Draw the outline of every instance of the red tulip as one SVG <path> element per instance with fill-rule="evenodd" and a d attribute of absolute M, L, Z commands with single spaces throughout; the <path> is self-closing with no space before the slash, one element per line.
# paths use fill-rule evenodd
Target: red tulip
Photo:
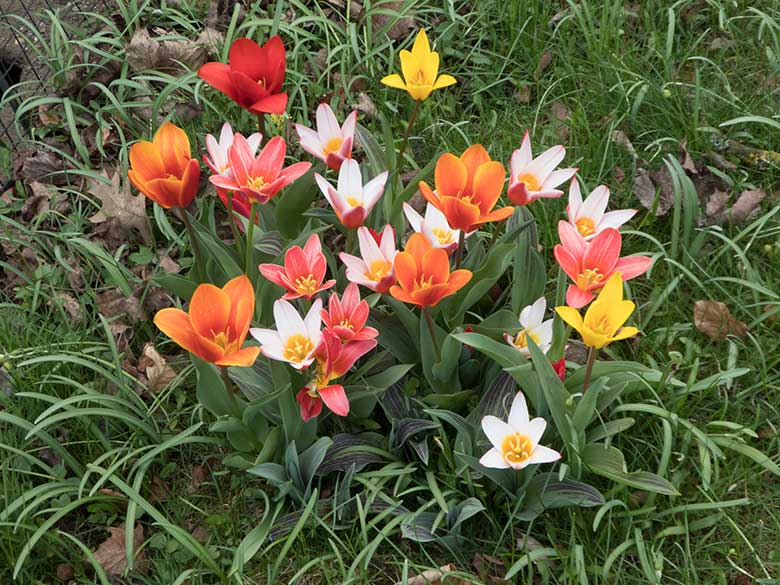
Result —
<path fill-rule="evenodd" d="M 328 310 L 322 310 L 322 320 L 325 326 L 345 342 L 372 339 L 378 335 L 378 331 L 372 327 L 365 326 L 369 313 L 369 307 L 367 301 L 361 300 L 357 284 L 351 282 L 346 288 L 340 300 L 336 293 L 332 293 L 329 300 Z"/>
<path fill-rule="evenodd" d="M 336 282 L 334 278 L 323 282 L 327 268 L 327 262 L 322 250 L 318 234 L 312 234 L 308 239 L 303 248 L 296 246 L 289 248 L 285 254 L 284 267 L 269 263 L 260 264 L 259 270 L 265 277 L 288 291 L 282 298 L 289 300 L 302 297 L 310 299 L 319 292 L 331 288 Z"/>
<path fill-rule="evenodd" d="M 238 38 L 232 44 L 229 53 L 229 64 L 210 62 L 203 65 L 198 72 L 198 76 L 215 88 L 229 97 L 240 106 L 256 114 L 284 114 L 289 96 L 282 90 L 286 65 L 286 51 L 281 39 L 278 35 L 271 38 L 261 47 L 249 38 Z"/>

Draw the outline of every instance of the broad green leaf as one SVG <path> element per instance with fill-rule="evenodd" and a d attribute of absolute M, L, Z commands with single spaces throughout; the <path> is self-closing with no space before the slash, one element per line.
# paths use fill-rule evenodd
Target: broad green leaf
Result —
<path fill-rule="evenodd" d="M 671 496 L 680 495 L 676 488 L 665 479 L 651 472 L 642 471 L 628 472 L 623 454 L 617 448 L 597 443 L 584 446 L 582 453 L 582 463 L 593 472 L 616 482 L 642 490 Z"/>
<path fill-rule="evenodd" d="M 462 322 L 467 310 L 484 296 L 501 277 L 509 266 L 512 260 L 512 256 L 515 246 L 511 244 L 494 245 L 486 259 L 479 269 L 474 272 L 470 281 L 448 301 L 445 311 L 445 315 L 448 322 Z"/>
<path fill-rule="evenodd" d="M 320 191 L 314 180 L 314 171 L 310 169 L 309 171 L 283 190 L 277 200 L 277 204 L 275 210 L 278 229 L 284 237 L 291 239 L 299 235 L 306 223 L 306 217 L 303 213 L 310 209 L 313 201 L 320 196 Z"/>

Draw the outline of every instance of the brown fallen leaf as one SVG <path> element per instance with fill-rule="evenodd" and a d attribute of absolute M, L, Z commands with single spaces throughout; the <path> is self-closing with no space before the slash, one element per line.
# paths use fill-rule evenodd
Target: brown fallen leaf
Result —
<path fill-rule="evenodd" d="M 461 579 L 451 577 L 447 575 L 458 570 L 454 564 L 448 564 L 436 569 L 427 570 L 417 575 L 409 577 L 405 584 L 397 581 L 396 585 L 462 585 L 468 582 Z"/>
<path fill-rule="evenodd" d="M 80 322 L 83 316 L 82 307 L 78 300 L 70 294 L 65 292 L 59 292 L 54 296 L 54 301 L 61 306 L 71 319 L 76 322 Z"/>
<path fill-rule="evenodd" d="M 359 113 L 369 119 L 373 118 L 377 116 L 377 109 L 374 103 L 365 91 L 358 94 L 358 100 L 357 104 L 353 104 L 353 108 L 357 109 Z"/>
<path fill-rule="evenodd" d="M 125 526 L 123 525 L 118 527 L 109 527 L 110 537 L 100 544 L 94 552 L 95 559 L 108 576 L 120 576 L 128 569 L 128 560 L 126 554 Z M 136 524 L 133 533 L 133 543 L 135 547 L 134 558 L 134 570 L 141 572 L 146 571 L 145 552 L 141 547 L 144 541 L 144 532 L 141 524 Z"/>
<path fill-rule="evenodd" d="M 75 571 L 72 565 L 63 563 L 56 566 L 56 576 L 58 580 L 63 581 L 69 581 L 75 577 Z"/>
<path fill-rule="evenodd" d="M 522 85 L 517 88 L 514 94 L 514 98 L 520 102 L 526 104 L 530 103 L 532 98 L 531 89 L 529 85 Z"/>
<path fill-rule="evenodd" d="M 160 258 L 158 263 L 160 267 L 167 273 L 174 274 L 178 274 L 181 270 L 181 268 L 176 261 L 175 261 L 169 256 L 165 255 Z"/>
<path fill-rule="evenodd" d="M 634 179 L 634 191 L 642 206 L 651 211 L 654 211 L 656 216 L 663 216 L 670 210 L 674 203 L 674 192 L 672 178 L 668 169 L 665 165 L 657 171 L 651 172 L 639 166 Z"/>
<path fill-rule="evenodd" d="M 697 329 L 712 339 L 717 340 L 722 340 L 731 335 L 743 338 L 748 334 L 748 328 L 746 324 L 736 319 L 725 304 L 721 302 L 705 300 L 700 300 L 695 302 L 694 307 L 694 324 Z"/>
<path fill-rule="evenodd" d="M 733 205 L 728 213 L 729 218 L 731 222 L 738 225 L 744 223 L 754 215 L 758 210 L 760 204 L 766 197 L 766 193 L 762 188 L 743 191 Z"/>
<path fill-rule="evenodd" d="M 622 147 L 634 158 L 639 158 L 635 148 L 630 140 L 626 134 L 621 130 L 616 129 L 612 131 L 611 137 L 612 141 L 616 144 Z"/>
<path fill-rule="evenodd" d="M 681 165 L 685 170 L 694 175 L 698 175 L 699 171 L 695 163 L 689 153 L 687 149 L 687 139 L 682 139 L 679 144 L 680 150 Z"/>
<path fill-rule="evenodd" d="M 48 213 L 50 209 L 50 203 L 53 193 L 45 184 L 37 181 L 29 182 L 29 188 L 31 192 L 27 197 L 20 211 L 20 216 L 24 222 L 29 222 L 39 215 Z"/>
<path fill-rule="evenodd" d="M 482 553 L 475 553 L 472 562 L 472 566 L 476 574 L 485 585 L 502 585 L 509 582 L 501 577 L 506 573 L 506 568 L 503 562 L 498 558 Z"/>
<path fill-rule="evenodd" d="M 60 185 L 66 184 L 68 179 L 65 174 L 67 166 L 63 159 L 48 150 L 41 149 L 34 152 L 27 153 L 22 160 L 20 173 L 23 180 L 29 184 L 35 181 L 51 184 Z"/>
<path fill-rule="evenodd" d="M 546 49 L 542 54 L 540 58 L 536 69 L 534 75 L 536 79 L 540 78 L 551 63 L 553 58 L 552 52 Z"/>
<path fill-rule="evenodd" d="M 395 40 L 406 38 L 409 34 L 416 26 L 416 22 L 414 18 L 410 17 L 405 17 L 397 18 L 398 12 L 402 7 L 405 2 L 397 1 L 382 2 L 382 11 L 371 12 L 371 17 L 373 28 L 376 32 L 393 22 L 386 34 L 390 39 Z"/>
<path fill-rule="evenodd" d="M 148 342 L 143 346 L 142 354 L 137 363 L 137 368 L 145 374 L 148 380 L 148 390 L 153 394 L 157 394 L 168 386 L 176 377 L 177 373 L 157 351 L 152 342 Z"/>
<path fill-rule="evenodd" d="M 563 141 L 568 140 L 569 128 L 567 122 L 571 117 L 571 113 L 568 107 L 564 103 L 559 100 L 554 100 L 551 105 L 551 123 L 556 135 Z"/>
<path fill-rule="evenodd" d="M 214 53 L 223 43 L 224 37 L 220 32 L 206 27 L 196 39 L 165 39 L 164 36 L 170 34 L 166 30 L 155 31 L 160 37 L 152 37 L 147 29 L 139 27 L 134 34 L 131 40 L 126 47 L 126 59 L 132 70 L 137 71 L 147 70 L 174 71 L 193 70 L 197 69 L 207 61 L 209 55 Z"/>
<path fill-rule="evenodd" d="M 101 209 L 88 219 L 94 224 L 108 224 L 107 227 L 114 237 L 122 239 L 122 235 L 127 236 L 134 230 L 139 233 L 144 242 L 148 244 L 151 240 L 146 213 L 146 198 L 143 194 L 133 195 L 128 180 L 122 187 L 120 174 L 117 170 L 110 179 L 106 171 L 102 171 L 101 175 L 107 180 L 88 179 L 89 185 L 88 192 L 101 201 Z"/>

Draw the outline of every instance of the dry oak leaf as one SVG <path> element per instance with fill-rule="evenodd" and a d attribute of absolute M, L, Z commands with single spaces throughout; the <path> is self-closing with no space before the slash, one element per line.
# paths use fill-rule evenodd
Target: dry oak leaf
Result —
<path fill-rule="evenodd" d="M 409 577 L 405 585 L 465 585 L 467 581 L 453 577 L 447 574 L 458 571 L 454 564 L 448 564 L 437 569 L 433 569 L 424 571 L 418 575 Z M 402 585 L 402 581 L 395 584 Z"/>
<path fill-rule="evenodd" d="M 674 202 L 674 194 L 672 178 L 668 168 L 664 165 L 660 170 L 650 173 L 645 168 L 638 167 L 634 180 L 634 191 L 642 206 L 651 211 L 654 211 L 656 216 L 663 216 L 670 210 Z"/>
<path fill-rule="evenodd" d="M 105 170 L 100 173 L 106 180 L 89 179 L 89 187 L 88 192 L 98 198 L 101 202 L 101 209 L 88 219 L 91 223 L 96 224 L 111 222 L 111 227 L 117 230 L 123 230 L 126 234 L 131 230 L 136 230 L 141 236 L 145 244 L 151 241 L 146 213 L 146 197 L 142 194 L 133 196 L 128 180 L 122 187 L 120 174 L 117 170 L 110 179 Z"/>
<path fill-rule="evenodd" d="M 736 319 L 725 304 L 721 302 L 705 300 L 695 301 L 694 308 L 694 324 L 697 329 L 712 339 L 717 340 L 722 340 L 731 335 L 743 338 L 748 334 L 748 328 L 746 324 Z"/>
<path fill-rule="evenodd" d="M 125 526 L 123 525 L 118 527 L 109 527 L 110 537 L 100 544 L 94 554 L 95 559 L 108 576 L 120 576 L 128 569 L 128 560 L 126 554 Z M 134 569 L 140 572 L 144 572 L 146 564 L 144 557 L 144 550 L 140 549 L 144 541 L 144 532 L 141 524 L 136 524 L 133 533 L 133 543 L 135 547 L 134 558 Z"/>
<path fill-rule="evenodd" d="M 143 347 L 142 354 L 137 363 L 137 368 L 145 374 L 148 379 L 148 390 L 153 394 L 157 394 L 168 386 L 176 377 L 177 373 L 157 351 L 151 342 L 147 342 Z"/>

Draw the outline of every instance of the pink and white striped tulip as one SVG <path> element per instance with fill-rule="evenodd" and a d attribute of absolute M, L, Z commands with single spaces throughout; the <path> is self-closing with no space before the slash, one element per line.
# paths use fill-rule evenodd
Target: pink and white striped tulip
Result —
<path fill-rule="evenodd" d="M 605 213 L 609 200 L 610 190 L 604 185 L 597 186 L 583 202 L 578 182 L 575 177 L 570 184 L 569 193 L 569 203 L 566 210 L 569 223 L 576 228 L 579 233 L 585 240 L 590 241 L 603 230 L 607 228 L 617 229 L 630 220 L 638 211 L 631 209 L 611 211 Z"/>
<path fill-rule="evenodd" d="M 351 157 L 358 111 L 354 111 L 345 118 L 344 124 L 340 127 L 333 111 L 328 104 L 323 103 L 318 106 L 316 113 L 316 119 L 317 127 L 316 131 L 299 124 L 295 124 L 295 129 L 299 137 L 301 147 L 308 153 L 324 162 L 331 169 L 337 171 L 341 168 L 343 162 Z"/>
<path fill-rule="evenodd" d="M 556 187 L 575 176 L 576 168 L 555 169 L 565 158 L 565 148 L 561 145 L 552 147 L 533 159 L 530 138 L 527 130 L 520 148 L 513 152 L 510 161 L 510 176 L 508 192 L 508 197 L 511 202 L 517 205 L 526 205 L 540 198 L 558 198 L 564 193 Z"/>
<path fill-rule="evenodd" d="M 387 170 L 381 173 L 364 185 L 359 165 L 354 159 L 345 160 L 340 169 L 338 178 L 337 189 L 334 189 L 330 183 L 320 175 L 315 172 L 315 179 L 321 191 L 335 212 L 339 220 L 346 228 L 353 229 L 361 226 L 383 193 L 388 174 Z"/>
<path fill-rule="evenodd" d="M 338 255 L 347 268 L 346 273 L 348 280 L 382 294 L 387 293 L 391 287 L 397 282 L 394 271 L 393 264 L 397 251 L 395 244 L 395 236 L 393 228 L 388 224 L 381 233 L 380 242 L 377 244 L 369 229 L 365 227 L 358 228 L 358 238 L 361 257 L 353 256 L 343 252 Z"/>

